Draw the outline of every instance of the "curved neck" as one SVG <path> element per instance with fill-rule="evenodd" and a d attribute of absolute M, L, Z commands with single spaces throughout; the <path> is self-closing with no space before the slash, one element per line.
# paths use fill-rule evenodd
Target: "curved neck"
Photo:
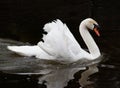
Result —
<path fill-rule="evenodd" d="M 100 51 L 97 45 L 92 37 L 89 32 L 87 28 L 84 23 L 81 23 L 79 27 L 79 30 L 82 37 L 84 41 L 87 46 L 89 51 L 93 58 L 94 59 L 100 56 Z"/>

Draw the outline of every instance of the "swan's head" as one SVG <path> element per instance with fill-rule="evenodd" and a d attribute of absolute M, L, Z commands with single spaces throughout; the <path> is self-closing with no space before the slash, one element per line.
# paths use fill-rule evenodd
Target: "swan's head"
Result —
<path fill-rule="evenodd" d="M 99 29 L 99 26 L 97 22 L 91 18 L 88 18 L 84 20 L 83 19 L 82 24 L 84 24 L 84 25 L 87 29 L 91 29 L 92 30 L 99 36 L 100 36 L 98 29 Z"/>

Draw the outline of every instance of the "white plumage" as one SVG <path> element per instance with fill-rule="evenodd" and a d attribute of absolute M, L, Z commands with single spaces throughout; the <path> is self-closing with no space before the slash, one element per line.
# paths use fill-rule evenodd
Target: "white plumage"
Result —
<path fill-rule="evenodd" d="M 22 46 L 8 46 L 8 49 L 14 52 L 24 56 L 36 56 L 37 58 L 44 59 L 53 60 L 68 61 L 72 62 L 85 58 L 91 60 L 96 58 L 101 55 L 100 54 L 98 47 L 96 47 L 97 46 L 95 42 L 91 43 L 93 47 L 92 47 L 93 49 L 95 45 L 95 51 L 96 50 L 98 52 L 94 52 L 99 54 L 95 55 L 95 56 L 87 52 L 83 49 L 80 46 L 70 31 L 66 25 L 67 24 L 63 24 L 58 18 L 57 20 L 50 23 L 45 24 L 44 28 L 42 29 L 47 32 L 46 36 L 44 33 L 43 37 L 43 41 L 38 42 L 38 44 L 33 46 L 26 46 L 28 45 Z M 84 32 L 89 33 L 85 31 L 88 29 L 87 28 L 85 23 L 90 24 L 91 24 L 90 27 L 94 25 L 92 24 L 97 24 L 93 19 L 89 18 L 87 19 L 86 19 L 82 22 L 79 30 L 86 30 L 82 32 Z M 86 34 L 86 36 L 82 36 L 84 41 L 84 37 L 89 38 L 87 39 L 93 41 L 91 35 L 90 37 L 88 33 L 88 37 Z M 90 48 L 88 45 L 88 49 Z M 86 41 L 85 43 L 87 43 Z"/>

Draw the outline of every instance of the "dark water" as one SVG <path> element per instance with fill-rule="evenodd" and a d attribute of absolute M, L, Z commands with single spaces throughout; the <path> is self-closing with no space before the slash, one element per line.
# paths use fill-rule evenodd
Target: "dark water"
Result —
<path fill-rule="evenodd" d="M 103 52 L 103 57 L 99 58 L 96 60 L 88 63 L 86 62 L 80 62 L 79 65 L 77 61 L 77 63 L 67 64 L 60 63 L 56 61 L 50 61 L 40 60 L 33 57 L 22 57 L 13 53 L 13 52 L 7 50 L 6 47 L 8 45 L 24 45 L 24 43 L 8 40 L 4 39 L 0 39 L 0 87 L 5 88 L 31 88 L 74 88 L 78 88 L 81 86 L 85 86 L 85 88 L 120 88 L 120 64 L 119 66 L 120 61 L 119 57 L 120 49 L 119 51 L 120 46 L 119 37 L 120 37 L 119 32 L 114 32 L 114 31 L 110 33 L 104 32 L 103 35 L 99 38 L 97 38 L 95 39 L 100 48 L 101 52 Z M 87 65 L 87 69 L 85 68 Z"/>

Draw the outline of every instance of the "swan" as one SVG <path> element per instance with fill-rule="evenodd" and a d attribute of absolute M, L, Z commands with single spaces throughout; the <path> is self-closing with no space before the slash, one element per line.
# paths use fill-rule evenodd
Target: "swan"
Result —
<path fill-rule="evenodd" d="M 62 21 L 58 19 L 46 24 L 45 24 L 43 28 L 46 33 L 47 31 L 47 34 L 43 34 L 43 41 L 38 42 L 38 44 L 36 45 L 31 46 L 27 45 L 19 46 L 7 46 L 8 49 L 20 55 L 25 56 L 35 56 L 36 58 L 48 60 L 52 60 L 67 61 L 74 62 L 82 59 L 93 60 L 94 60 L 100 56 L 101 56 L 100 50 L 99 49 L 97 45 L 89 32 L 89 30 L 93 30 L 99 37 L 100 35 L 100 34 L 98 30 L 97 30 L 99 26 L 97 22 L 91 18 L 87 18 L 81 22 L 79 26 L 79 30 L 80 34 L 86 45 L 89 51 L 90 52 L 88 52 L 81 48 L 81 47 L 74 37 L 72 33 L 70 31 L 66 24 L 62 23 Z"/>

